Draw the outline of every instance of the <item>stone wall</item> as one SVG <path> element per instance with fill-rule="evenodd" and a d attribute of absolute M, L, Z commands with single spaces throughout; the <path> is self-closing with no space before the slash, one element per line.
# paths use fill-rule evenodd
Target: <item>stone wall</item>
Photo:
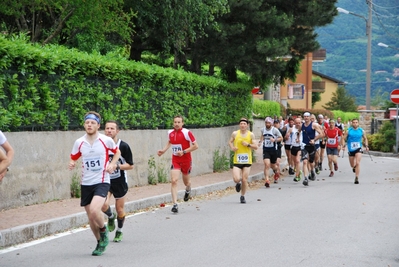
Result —
<path fill-rule="evenodd" d="M 82 131 L 61 132 L 22 132 L 4 133 L 15 150 L 15 157 L 9 172 L 0 184 L 0 209 L 5 209 L 57 200 L 70 198 L 70 186 L 73 175 L 80 177 L 80 162 L 73 171 L 68 170 L 69 157 L 75 140 L 85 133 Z M 134 169 L 128 172 L 128 182 L 130 187 L 148 184 L 148 177 L 149 169 L 148 160 L 153 156 L 157 167 L 165 170 L 169 178 L 169 170 L 171 159 L 171 149 L 161 157 L 156 156 L 157 151 L 165 146 L 167 142 L 167 130 L 127 130 L 119 132 L 119 137 L 130 145 L 133 153 Z M 193 165 L 192 176 L 213 172 L 213 152 L 218 150 L 229 157 L 228 139 L 237 126 L 219 128 L 203 129 L 192 129 L 200 148 L 193 153 Z"/>
<path fill-rule="evenodd" d="M 385 111 L 383 110 L 359 110 L 360 117 L 359 118 L 359 126 L 364 129 L 367 134 L 371 134 L 372 132 L 371 126 L 373 117 L 378 120 L 383 120 L 384 118 Z"/>

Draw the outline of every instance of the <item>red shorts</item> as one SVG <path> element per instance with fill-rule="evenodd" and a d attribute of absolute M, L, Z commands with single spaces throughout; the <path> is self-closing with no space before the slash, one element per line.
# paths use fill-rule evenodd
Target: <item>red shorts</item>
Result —
<path fill-rule="evenodd" d="M 171 170 L 179 170 L 185 175 L 190 174 L 191 172 L 192 165 L 192 161 L 187 161 L 181 162 L 173 161 L 172 159 Z"/>

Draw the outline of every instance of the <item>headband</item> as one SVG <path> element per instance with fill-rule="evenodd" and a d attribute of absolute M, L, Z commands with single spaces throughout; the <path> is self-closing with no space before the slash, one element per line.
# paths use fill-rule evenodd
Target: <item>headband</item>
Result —
<path fill-rule="evenodd" d="M 273 123 L 275 121 L 270 117 L 266 117 L 265 122 Z"/>
<path fill-rule="evenodd" d="M 248 124 L 249 123 L 248 120 L 244 119 L 242 119 L 238 122 L 241 123 L 242 122 L 246 122 Z"/>
<path fill-rule="evenodd" d="M 84 121 L 89 120 L 87 119 L 91 119 L 97 121 L 98 124 L 100 124 L 100 118 L 98 117 L 94 114 L 91 113 L 89 114 L 86 116 L 85 115 Z"/>
<path fill-rule="evenodd" d="M 310 116 L 310 113 L 308 112 L 306 112 L 302 115 L 305 116 Z"/>

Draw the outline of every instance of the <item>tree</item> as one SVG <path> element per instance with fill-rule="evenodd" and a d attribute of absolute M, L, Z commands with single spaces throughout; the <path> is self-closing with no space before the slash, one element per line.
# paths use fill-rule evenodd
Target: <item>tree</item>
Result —
<path fill-rule="evenodd" d="M 336 91 L 337 92 L 334 92 L 332 97 L 331 99 L 323 108 L 330 110 L 340 110 L 346 112 L 355 112 L 357 111 L 357 107 L 355 103 L 355 98 L 347 94 L 345 87 L 341 86 L 339 86 Z"/>
<path fill-rule="evenodd" d="M 237 81 L 237 70 L 241 70 L 258 82 L 271 81 L 277 83 L 281 83 L 287 78 L 294 80 L 299 69 L 300 62 L 307 53 L 315 51 L 319 48 L 314 31 L 315 26 L 322 26 L 332 22 L 333 17 L 337 14 L 334 1 L 316 1 L 312 0 L 294 1 L 289 4 L 285 1 L 277 0 L 230 0 L 229 5 L 229 12 L 216 19 L 219 27 L 215 29 L 208 29 L 207 36 L 201 45 L 193 48 L 196 54 L 204 55 L 203 61 L 221 67 L 228 81 L 233 82 Z"/>
<path fill-rule="evenodd" d="M 106 39 L 108 35 L 113 34 L 122 40 L 126 40 L 130 38 L 131 34 L 131 21 L 133 14 L 129 12 L 123 12 L 123 0 L 116 0 L 112 1 L 104 0 L 57 0 L 53 1 L 31 0 L 22 0 L 18 1 L 6 0 L 0 2 L 0 24 L 5 27 L 4 32 L 8 34 L 12 34 L 18 32 L 26 33 L 29 37 L 31 42 L 39 42 L 43 44 L 53 43 L 64 44 L 69 44 L 77 43 L 77 37 L 85 34 L 84 42 L 89 43 L 95 43 Z"/>
<path fill-rule="evenodd" d="M 145 1 L 125 0 L 125 11 L 132 9 L 138 14 L 134 21 L 134 34 L 132 37 L 130 58 L 137 61 L 141 60 L 142 51 L 150 51 L 153 53 L 167 56 L 174 55 L 176 64 L 185 64 L 186 56 L 190 50 L 190 45 L 194 43 L 199 38 L 205 35 L 205 27 L 215 27 L 214 23 L 215 17 L 228 11 L 227 0 L 221 0 L 217 1 L 211 0 L 149 0 Z"/>
<path fill-rule="evenodd" d="M 321 93 L 317 92 L 313 93 L 312 94 L 312 108 L 314 107 L 317 102 L 321 101 Z"/>

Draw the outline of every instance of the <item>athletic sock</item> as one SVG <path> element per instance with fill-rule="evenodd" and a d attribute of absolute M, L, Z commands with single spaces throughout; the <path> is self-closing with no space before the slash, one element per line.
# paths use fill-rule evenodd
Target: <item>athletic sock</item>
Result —
<path fill-rule="evenodd" d="M 108 217 L 112 219 L 113 214 L 111 209 L 109 205 L 108 208 L 104 213 L 108 216 Z"/>
<path fill-rule="evenodd" d="M 118 225 L 118 229 L 122 228 L 125 220 L 125 216 L 121 217 L 118 216 L 117 219 Z"/>

